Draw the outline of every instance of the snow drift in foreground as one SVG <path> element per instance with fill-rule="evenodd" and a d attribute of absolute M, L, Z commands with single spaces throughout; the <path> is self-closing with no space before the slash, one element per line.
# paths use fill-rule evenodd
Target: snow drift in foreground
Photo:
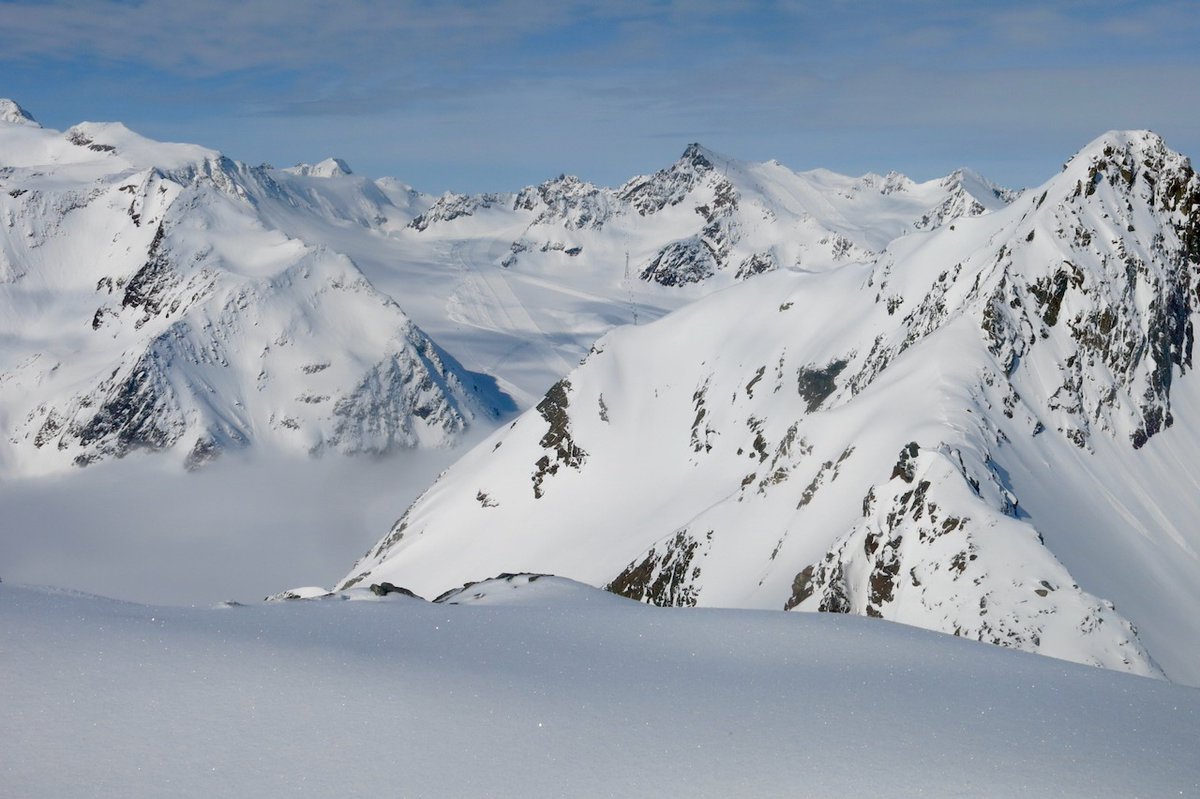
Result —
<path fill-rule="evenodd" d="M 0 721 L 10 732 L 0 759 L 0 792 L 8 796 L 451 796 L 1009 796 L 1110 797 L 1194 795 L 1200 790 L 1200 691 L 1014 652 L 877 620 L 821 614 L 650 608 L 562 579 L 492 581 L 480 589 L 486 600 L 455 607 L 394 595 L 378 600 L 364 589 L 350 594 L 375 601 L 300 601 L 209 609 L 153 608 L 58 591 L 0 586 Z"/>

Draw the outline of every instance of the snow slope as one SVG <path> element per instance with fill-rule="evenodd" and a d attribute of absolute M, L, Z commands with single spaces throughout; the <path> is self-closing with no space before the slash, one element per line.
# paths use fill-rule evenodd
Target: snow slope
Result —
<path fill-rule="evenodd" d="M 1188 414 L 1200 398 L 1190 371 L 1200 252 L 1200 183 L 1189 163 L 1148 132 L 1112 132 L 1087 145 L 1058 175 L 1001 210 L 897 238 L 876 258 L 816 272 L 785 270 L 710 296 L 648 327 L 618 329 L 597 343 L 586 362 L 550 390 L 540 404 L 466 456 L 429 489 L 346 577 L 343 584 L 384 579 L 422 591 L 504 570 L 558 573 L 656 604 L 824 610 L 876 616 L 1081 662 L 1200 684 L 1200 542 L 1196 530 L 1196 424 Z"/>
<path fill-rule="evenodd" d="M 0 756 L 0 791 L 7 796 L 403 796 L 858 795 L 1111 797 L 1193 795 L 1199 790 L 1200 693 L 1192 689 L 1030 656 L 875 620 L 825 615 L 647 608 L 566 580 L 485 584 L 505 601 L 453 606 L 394 596 L 372 601 L 300 601 L 207 609 L 153 608 L 58 591 L 0 585 L 0 720 L 12 731 Z"/>

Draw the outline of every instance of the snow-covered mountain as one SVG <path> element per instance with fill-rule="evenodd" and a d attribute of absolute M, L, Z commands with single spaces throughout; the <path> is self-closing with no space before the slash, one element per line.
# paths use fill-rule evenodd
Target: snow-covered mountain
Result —
<path fill-rule="evenodd" d="M 676 163 L 652 175 L 635 177 L 617 189 L 599 188 L 567 174 L 512 195 L 444 195 L 409 224 L 415 231 L 438 231 L 470 217 L 500 229 L 507 217 L 525 224 L 500 263 L 504 266 L 576 258 L 598 250 L 610 262 L 621 263 L 621 249 L 629 257 L 630 271 L 643 281 L 672 287 L 717 280 L 722 284 L 786 266 L 820 272 L 846 262 L 873 257 L 894 238 L 909 230 L 935 228 L 962 216 L 973 216 L 1005 206 L 1015 195 L 964 169 L 942 179 L 919 184 L 897 173 L 851 178 L 822 170 L 797 174 L 777 163 L 753 164 L 727 159 L 697 144 L 690 144 Z"/>
<path fill-rule="evenodd" d="M 0 468 L 16 474 L 51 472 L 138 450 L 171 452 L 193 466 L 226 449 L 261 444 L 296 452 L 385 452 L 400 447 L 450 445 L 474 419 L 489 427 L 515 409 L 528 407 L 583 356 L 595 339 L 618 324 L 654 318 L 740 278 L 785 266 L 817 271 L 875 256 L 894 236 L 1002 206 L 1012 195 L 965 171 L 921 185 L 897 175 L 852 178 L 730 161 L 693 144 L 673 166 L 615 189 L 600 189 L 566 176 L 509 195 L 428 197 L 397 181 L 359 177 L 340 158 L 283 169 L 251 167 L 200 146 L 153 142 L 116 123 L 82 123 L 63 133 L 42 128 L 15 101 L 0 104 L 0 426 L 6 445 Z"/>
<path fill-rule="evenodd" d="M 934 228 L 1005 206 L 1015 195 L 963 169 L 933 182 L 916 183 L 901 175 L 848 177 L 822 170 L 796 173 L 776 163 L 754 164 L 730 159 L 693 144 L 671 165 L 653 174 L 636 177 L 617 188 L 598 187 L 567 174 L 510 194 L 465 195 L 448 193 L 434 200 L 403 229 L 389 234 L 387 254 L 359 248 L 363 239 L 339 240 L 338 248 L 351 254 L 378 286 L 395 286 L 424 329 L 472 368 L 494 374 L 524 409 L 531 406 L 587 353 L 595 340 L 615 326 L 651 320 L 709 293 L 758 274 L 781 268 L 821 271 L 877 257 L 891 240 L 907 231 Z M 436 295 L 422 295 L 424 284 L 435 288 Z"/>
<path fill-rule="evenodd" d="M 428 338 L 390 297 L 376 290 L 350 259 L 317 242 L 290 237 L 269 223 L 261 208 L 271 205 L 371 225 L 397 208 L 382 188 L 359 180 L 350 203 L 314 178 L 246 166 L 205 148 L 148 141 L 118 124 L 81 123 L 64 134 L 42 128 L 9 106 L 0 127 L 0 308 L 0 416 L 3 420 L 6 468 L 28 474 L 141 450 L 177 452 L 193 466 L 226 449 L 264 440 L 297 451 L 385 452 L 395 447 L 447 444 L 475 418 L 496 419 L 511 403 L 490 378 L 469 372 Z"/>
<path fill-rule="evenodd" d="M 853 258 L 818 257 L 795 225 L 818 224 L 813 213 L 781 229 L 775 261 L 791 266 L 701 300 L 651 325 L 617 329 L 596 343 L 585 363 L 549 389 L 539 404 L 463 458 L 427 491 L 346 577 L 342 586 L 387 580 L 425 594 L 500 571 L 549 571 L 650 603 L 814 610 L 870 615 L 1086 663 L 1200 684 L 1200 532 L 1200 465 L 1200 388 L 1190 373 L 1200 277 L 1200 182 L 1188 162 L 1149 132 L 1112 132 L 1086 146 L 1046 183 L 1013 199 L 997 191 L 990 213 L 963 215 L 963 197 L 946 197 L 917 220 L 848 214 L 856 202 L 872 208 L 918 188 L 895 176 L 855 192 L 825 184 L 826 226 L 839 219 Z M 713 220 L 724 175 L 711 156 L 693 148 L 677 166 L 611 194 L 573 186 L 576 228 L 556 222 L 569 246 L 590 247 L 580 236 L 620 224 L 612 204 L 623 200 L 650 215 L 698 215 L 681 200 L 704 180 Z M 746 213 L 726 257 L 702 229 L 695 260 L 727 275 L 749 237 Z M 963 172 L 953 182 L 986 210 L 975 178 Z M 426 230 L 462 223 L 446 212 Z M 774 175 L 782 169 L 767 164 L 740 174 Z M 462 213 L 500 214 L 496 201 Z"/>

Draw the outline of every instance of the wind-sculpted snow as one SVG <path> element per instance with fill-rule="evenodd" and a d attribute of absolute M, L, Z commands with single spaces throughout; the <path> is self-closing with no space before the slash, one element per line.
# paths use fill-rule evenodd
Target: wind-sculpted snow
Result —
<path fill-rule="evenodd" d="M 1108 133 L 1079 153 L 1058 176 L 995 211 L 896 238 L 876 257 L 813 273 L 782 269 L 695 303 L 652 325 L 609 333 L 569 378 L 569 404 L 557 403 L 573 449 L 587 454 L 530 492 L 528 482 L 556 457 L 541 413 L 528 413 L 468 454 L 425 493 L 347 578 L 407 584 L 417 590 L 503 570 L 560 573 L 652 604 L 812 609 L 881 616 L 953 634 L 1106 667 L 1200 684 L 1200 623 L 1189 610 L 1200 603 L 1197 470 L 1190 454 L 1199 437 L 1200 389 L 1190 378 L 1197 272 L 1198 181 L 1186 159 L 1169 151 L 1153 133 Z M 913 188 L 896 177 L 848 191 L 900 194 Z"/>

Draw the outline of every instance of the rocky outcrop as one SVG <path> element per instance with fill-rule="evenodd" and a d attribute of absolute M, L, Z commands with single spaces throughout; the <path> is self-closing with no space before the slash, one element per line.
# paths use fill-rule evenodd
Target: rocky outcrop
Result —
<path fill-rule="evenodd" d="M 446 193 L 433 203 L 429 209 L 416 217 L 409 223 L 409 227 L 417 231 L 424 231 L 436 223 L 447 222 L 473 215 L 478 211 L 491 208 L 503 202 L 502 196 L 495 194 L 469 195 Z"/>
<path fill-rule="evenodd" d="M 702 573 L 701 565 L 712 539 L 713 530 L 708 531 L 705 536 L 697 538 L 688 529 L 684 529 L 650 548 L 646 553 L 633 561 L 603 588 L 608 591 L 647 604 L 666 607 L 690 607 L 695 605 L 699 594 L 697 585 Z"/>
<path fill-rule="evenodd" d="M 547 452 L 537 460 L 532 478 L 534 498 L 541 498 L 545 491 L 543 484 L 547 478 L 556 475 L 562 467 L 580 470 L 588 453 L 577 445 L 572 437 L 571 420 L 568 410 L 571 384 L 565 377 L 549 389 L 546 395 L 536 406 L 536 410 L 548 425 L 548 429 L 539 442 L 539 447 Z"/>
<path fill-rule="evenodd" d="M 1015 512 L 1016 504 L 996 508 L 977 488 L 981 476 L 965 472 L 942 452 L 922 452 L 915 442 L 903 449 L 890 481 L 872 488 L 864 502 L 863 521 L 837 539 L 824 558 L 798 572 L 785 608 L 874 616 L 1000 645 L 1057 656 L 1084 651 L 1087 663 L 1152 676 L 1162 674 L 1137 637 L 1135 628 L 1110 605 L 1083 591 L 1043 545 L 1036 531 Z"/>

